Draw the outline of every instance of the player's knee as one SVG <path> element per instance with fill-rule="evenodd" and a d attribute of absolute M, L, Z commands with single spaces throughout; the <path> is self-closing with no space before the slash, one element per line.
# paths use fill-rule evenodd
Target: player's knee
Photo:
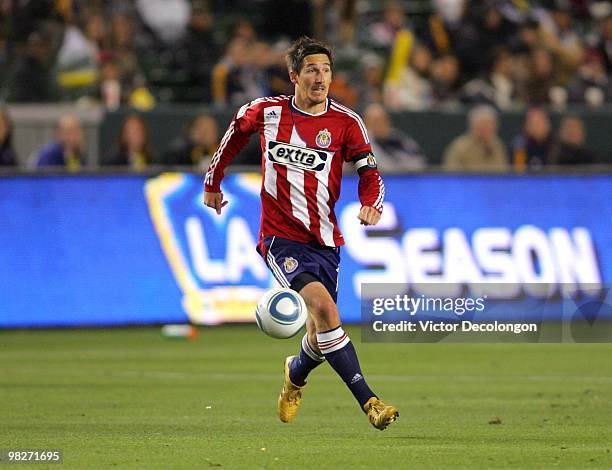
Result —
<path fill-rule="evenodd" d="M 336 304 L 335 304 L 331 298 L 315 298 L 310 301 L 308 305 L 309 310 L 313 317 L 318 328 L 322 324 L 334 324 L 339 321 L 339 316 Z"/>
<path fill-rule="evenodd" d="M 327 299 L 325 299 L 320 296 L 314 296 L 307 299 L 307 303 L 308 309 L 312 316 L 315 321 L 322 316 L 324 316 L 326 312 L 329 308 L 328 304 Z"/>

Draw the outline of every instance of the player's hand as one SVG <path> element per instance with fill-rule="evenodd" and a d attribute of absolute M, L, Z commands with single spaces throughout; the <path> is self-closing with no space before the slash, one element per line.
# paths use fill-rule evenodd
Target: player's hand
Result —
<path fill-rule="evenodd" d="M 376 225 L 380 219 L 381 215 L 377 210 L 370 206 L 362 206 L 358 218 L 362 225 Z"/>
<path fill-rule="evenodd" d="M 214 192 L 204 192 L 204 204 L 209 207 L 214 208 L 220 216 L 222 208 L 226 206 L 229 202 L 223 200 L 223 192 L 212 193 Z"/>

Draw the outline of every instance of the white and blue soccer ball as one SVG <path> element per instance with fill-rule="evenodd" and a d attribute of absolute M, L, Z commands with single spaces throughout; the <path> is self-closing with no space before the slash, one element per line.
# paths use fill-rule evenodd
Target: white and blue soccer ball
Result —
<path fill-rule="evenodd" d="M 257 323 L 260 329 L 269 336 L 279 339 L 285 339 L 293 336 L 299 332 L 305 324 L 307 317 L 307 307 L 303 298 L 296 292 L 290 289 L 277 287 L 269 290 L 261 297 L 257 305 L 255 313 Z"/>

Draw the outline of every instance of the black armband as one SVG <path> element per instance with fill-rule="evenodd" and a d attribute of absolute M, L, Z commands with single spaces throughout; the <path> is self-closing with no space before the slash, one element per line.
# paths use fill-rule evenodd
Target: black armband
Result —
<path fill-rule="evenodd" d="M 353 158 L 353 162 L 356 170 L 357 170 L 358 174 L 362 174 L 364 172 L 369 169 L 377 169 L 377 164 L 376 159 L 372 153 L 373 152 L 365 152 L 358 154 Z"/>

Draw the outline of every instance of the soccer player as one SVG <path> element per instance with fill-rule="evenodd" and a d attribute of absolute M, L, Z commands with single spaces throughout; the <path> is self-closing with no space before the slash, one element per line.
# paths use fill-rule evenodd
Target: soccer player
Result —
<path fill-rule="evenodd" d="M 261 140 L 263 179 L 261 193 L 262 211 L 260 235 L 257 249 L 280 284 L 299 292 L 308 306 L 309 316 L 299 355 L 286 357 L 284 364 L 284 384 L 278 400 L 278 413 L 282 422 L 290 422 L 296 417 L 308 374 L 326 360 L 346 384 L 375 428 L 383 430 L 399 416 L 395 407 L 384 404 L 370 388 L 363 376 L 354 346 L 343 329 L 336 303 L 340 253 L 340 247 L 344 242 L 334 212 L 334 206 L 339 196 L 343 162 L 352 162 L 359 175 L 358 193 L 362 206 L 358 217 L 363 225 L 375 225 L 379 220 L 383 209 L 384 188 L 362 119 L 354 111 L 327 97 L 332 77 L 332 52 L 325 44 L 304 36 L 293 44 L 287 54 L 289 76 L 296 89 L 293 96 L 264 97 L 244 105 L 237 111 L 212 159 L 205 177 L 204 203 L 220 214 L 226 204 L 220 186 L 225 167 L 246 144 L 251 134 L 258 132 Z"/>

